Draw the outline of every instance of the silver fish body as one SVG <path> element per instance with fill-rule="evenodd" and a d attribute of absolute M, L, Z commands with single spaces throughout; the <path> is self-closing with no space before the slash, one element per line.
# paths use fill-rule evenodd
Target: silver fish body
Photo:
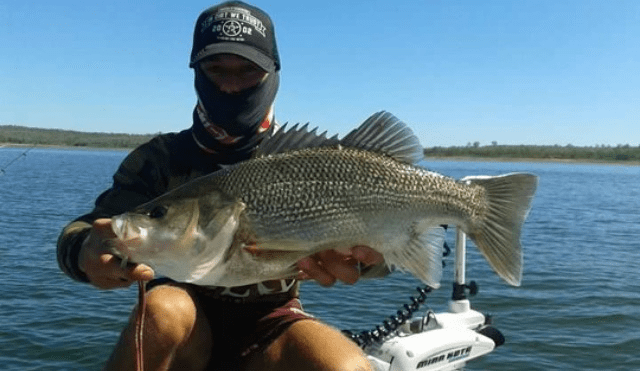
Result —
<path fill-rule="evenodd" d="M 326 249 L 345 249 L 357 245 L 369 246 L 383 254 L 387 265 L 409 272 L 432 287 L 439 287 L 444 233 L 441 224 L 457 225 L 472 239 L 496 272 L 510 284 L 519 285 L 522 274 L 522 253 L 520 235 L 537 183 L 537 176 L 522 173 L 491 177 L 468 177 L 459 181 L 428 171 L 413 164 L 421 146 L 406 126 L 387 113 L 378 113 L 341 141 L 293 129 L 265 147 L 277 147 L 293 139 L 312 138 L 298 148 L 287 143 L 288 150 L 251 159 L 188 183 L 128 213 L 113 218 L 113 228 L 122 242 L 116 253 L 134 262 L 148 264 L 158 273 L 180 281 L 216 286 L 237 286 L 290 277 L 296 273 L 295 264 L 301 258 Z"/>

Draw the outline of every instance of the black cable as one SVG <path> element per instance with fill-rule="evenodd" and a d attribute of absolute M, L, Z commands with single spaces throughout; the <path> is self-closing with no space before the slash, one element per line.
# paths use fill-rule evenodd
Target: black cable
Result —
<path fill-rule="evenodd" d="M 415 288 L 419 293 L 418 297 L 410 296 L 411 304 L 404 304 L 402 309 L 397 311 L 395 315 L 391 315 L 388 319 L 383 320 L 381 324 L 370 330 L 366 331 L 355 332 L 351 330 L 343 330 L 342 332 L 362 348 L 375 343 L 379 342 L 398 329 L 403 324 L 412 317 L 412 316 L 426 300 L 427 296 L 433 289 L 427 285 L 422 288 L 420 287 Z M 443 258 L 451 254 L 451 249 L 445 240 L 443 248 Z M 442 262 L 443 268 L 446 266 L 444 258 Z M 442 227 L 446 230 L 448 226 L 444 225 Z"/>
<path fill-rule="evenodd" d="M 367 331 L 354 332 L 350 330 L 343 330 L 343 333 L 361 347 L 365 347 L 381 341 L 394 332 L 403 324 L 413 316 L 413 315 L 426 300 L 427 296 L 433 289 L 428 286 L 415 288 L 419 294 L 417 297 L 413 296 L 410 297 L 411 304 L 404 304 L 402 309 L 398 310 L 395 315 L 390 316 L 379 325 L 372 329 Z"/>

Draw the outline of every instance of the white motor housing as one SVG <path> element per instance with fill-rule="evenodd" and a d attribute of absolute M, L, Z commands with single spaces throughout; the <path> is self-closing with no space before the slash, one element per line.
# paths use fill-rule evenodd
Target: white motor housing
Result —
<path fill-rule="evenodd" d="M 451 302 L 451 312 L 436 314 L 430 311 L 423 317 L 419 317 L 403 325 L 396 333 L 377 344 L 371 345 L 365 348 L 371 362 L 378 371 L 396 371 L 419 370 L 429 371 L 442 370 L 458 370 L 463 368 L 467 361 L 477 358 L 490 352 L 504 341 L 493 339 L 482 333 L 485 328 L 486 317 L 481 313 L 468 309 L 468 300 Z M 502 336 L 494 329 L 488 333 Z"/>

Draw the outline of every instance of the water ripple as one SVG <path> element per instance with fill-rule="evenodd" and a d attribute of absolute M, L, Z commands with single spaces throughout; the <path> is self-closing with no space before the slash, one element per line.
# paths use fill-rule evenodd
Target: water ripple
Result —
<path fill-rule="evenodd" d="M 468 365 L 467 370 L 640 370 L 640 319 L 640 274 L 637 251 L 640 232 L 640 167 L 619 167 L 580 164 L 493 163 L 434 161 L 424 164 L 429 168 L 459 178 L 466 175 L 493 174 L 515 171 L 533 172 L 540 176 L 540 187 L 523 233 L 525 272 L 522 287 L 512 289 L 499 280 L 471 243 L 468 256 L 468 278 L 480 283 L 480 294 L 471 300 L 474 308 L 492 315 L 496 326 L 505 334 L 508 342 L 494 352 Z M 55 255 L 55 242 L 62 226 L 73 218 L 89 210 L 97 194 L 110 185 L 112 174 L 126 153 L 34 149 L 0 178 L 0 265 L 3 283 L 0 299 L 0 365 L 6 370 L 98 370 L 107 358 L 136 300 L 135 289 L 102 292 L 70 280 L 58 270 Z M 395 273 L 382 280 L 370 280 L 353 286 L 339 285 L 329 290 L 309 282 L 303 285 L 303 297 L 306 309 L 339 328 L 365 329 L 378 324 L 408 300 L 420 283 L 407 275 Z M 442 288 L 429 296 L 426 307 L 444 311 L 450 294 L 452 261 L 448 258 Z M 0 161 L 17 156 L 15 150 L 1 148 Z"/>

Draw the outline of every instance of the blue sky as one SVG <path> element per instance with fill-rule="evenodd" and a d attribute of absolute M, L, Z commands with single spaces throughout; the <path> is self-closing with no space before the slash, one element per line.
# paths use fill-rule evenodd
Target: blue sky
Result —
<path fill-rule="evenodd" d="M 275 114 L 279 122 L 308 122 L 332 133 L 344 134 L 378 110 L 389 110 L 412 127 L 424 146 L 450 146 L 478 142 L 482 145 L 497 144 L 578 145 L 640 145 L 640 0 L 591 1 L 587 0 L 468 1 L 386 0 L 298 1 L 258 0 L 251 2 L 267 11 L 274 20 L 283 67 Z M 195 99 L 192 73 L 188 66 L 194 23 L 199 13 L 217 2 L 201 1 L 103 1 L 69 0 L 47 1 L 1 0 L 0 5 L 0 124 L 117 133 L 151 133 L 177 131 L 189 127 Z"/>

